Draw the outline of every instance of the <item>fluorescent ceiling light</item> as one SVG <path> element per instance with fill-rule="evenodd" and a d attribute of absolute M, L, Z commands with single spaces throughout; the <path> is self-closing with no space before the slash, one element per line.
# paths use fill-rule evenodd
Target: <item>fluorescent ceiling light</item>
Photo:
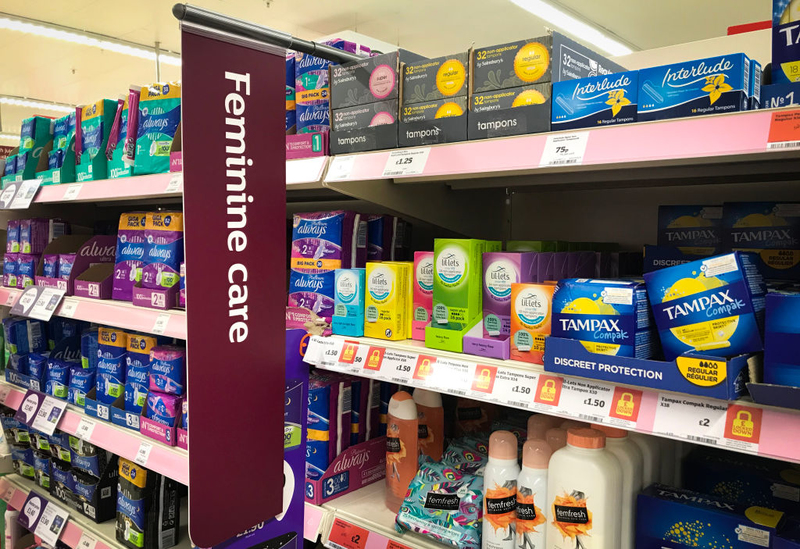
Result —
<path fill-rule="evenodd" d="M 521 8 L 557 27 L 573 35 L 614 56 L 626 55 L 634 52 L 631 48 L 605 34 L 596 28 L 543 0 L 510 0 Z"/>
<path fill-rule="evenodd" d="M 0 29 L 10 30 L 47 38 L 59 40 L 81 45 L 99 48 L 117 53 L 154 61 L 157 57 L 155 48 L 149 47 L 114 39 L 96 34 L 33 20 L 0 14 Z M 180 56 L 169 53 L 161 53 L 158 57 L 162 63 L 176 66 L 180 66 L 181 62 Z"/>
<path fill-rule="evenodd" d="M 40 110 L 46 110 L 63 113 L 75 112 L 75 107 L 69 105 L 49 102 L 9 96 L 0 96 L 0 104 L 16 106 Z"/>
<path fill-rule="evenodd" d="M 7 133 L 0 133 L 0 140 L 13 141 L 19 142 L 20 140 L 20 135 L 11 134 Z"/>

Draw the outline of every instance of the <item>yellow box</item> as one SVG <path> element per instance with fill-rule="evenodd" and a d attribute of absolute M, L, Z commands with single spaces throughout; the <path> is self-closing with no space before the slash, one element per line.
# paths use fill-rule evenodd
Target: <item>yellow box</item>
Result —
<path fill-rule="evenodd" d="M 510 359 L 542 364 L 546 337 L 551 334 L 552 301 L 555 288 L 554 284 L 515 283 L 511 284 Z"/>
<path fill-rule="evenodd" d="M 412 286 L 413 267 L 411 263 L 399 262 L 367 262 L 366 268 L 365 324 L 364 329 L 364 336 L 390 340 L 400 340 L 410 338 L 409 317 L 413 305 L 413 301 L 410 294 Z"/>

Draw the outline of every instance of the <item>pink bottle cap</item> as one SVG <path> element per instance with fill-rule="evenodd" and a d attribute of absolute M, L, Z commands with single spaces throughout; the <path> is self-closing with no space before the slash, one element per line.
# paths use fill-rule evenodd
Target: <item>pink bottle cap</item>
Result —
<path fill-rule="evenodd" d="M 523 466 L 527 468 L 536 469 L 547 469 L 552 452 L 550 445 L 544 440 L 532 440 L 528 439 L 523 446 Z"/>
<path fill-rule="evenodd" d="M 561 421 L 560 418 L 543 414 L 537 414 L 529 417 L 527 424 L 527 439 L 545 439 L 547 430 L 551 428 L 557 427 L 559 422 Z"/>
<path fill-rule="evenodd" d="M 518 444 L 517 439 L 514 434 L 508 431 L 496 431 L 491 434 L 489 444 L 489 457 L 493 459 L 506 460 L 516 460 L 518 455 Z"/>
<path fill-rule="evenodd" d="M 576 420 L 568 419 L 563 421 L 560 425 L 561 428 L 567 431 L 574 428 L 590 428 L 590 425 L 587 423 L 578 421 Z"/>
<path fill-rule="evenodd" d="M 589 428 L 573 428 L 568 430 L 567 435 L 567 443 L 571 446 L 579 448 L 592 449 L 600 449 L 605 447 L 605 435 L 603 432 Z"/>
<path fill-rule="evenodd" d="M 553 453 L 560 449 L 566 446 L 567 440 L 567 434 L 566 430 L 559 428 L 551 428 L 546 433 L 545 439 L 550 446 Z"/>
<path fill-rule="evenodd" d="M 611 438 L 618 439 L 627 438 L 628 432 L 622 429 L 600 424 L 597 424 L 592 426 L 593 429 L 603 432 L 607 438 Z"/>

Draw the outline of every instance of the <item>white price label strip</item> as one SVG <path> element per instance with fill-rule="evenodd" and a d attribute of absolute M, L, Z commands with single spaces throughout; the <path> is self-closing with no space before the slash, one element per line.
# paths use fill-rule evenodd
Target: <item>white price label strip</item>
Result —
<path fill-rule="evenodd" d="M 66 408 L 66 403 L 50 396 L 45 396 L 43 401 L 38 411 L 31 424 L 31 427 L 48 435 L 52 435 L 62 416 Z"/>
<path fill-rule="evenodd" d="M 19 188 L 12 201 L 10 207 L 12 209 L 28 209 L 36 194 L 41 184 L 41 180 L 33 179 L 35 180 L 26 180 L 21 182 Z"/>
<path fill-rule="evenodd" d="M 340 354 L 343 344 L 341 340 L 335 339 L 337 340 L 330 340 L 324 344 L 320 353 L 317 363 L 318 366 L 325 369 L 337 369 Z"/>
<path fill-rule="evenodd" d="M 548 135 L 547 139 L 540 162 L 540 167 L 563 166 L 578 165 L 582 164 L 588 141 L 589 135 L 588 131 L 565 134 L 554 134 Z"/>
<path fill-rule="evenodd" d="M 16 294 L 10 291 L 7 297 L 5 305 L 7 306 L 11 306 L 15 303 L 16 299 Z"/>
<path fill-rule="evenodd" d="M 16 192 L 18 188 L 18 184 L 7 184 L 0 195 L 0 207 L 3 209 L 8 209 L 10 206 Z"/>
<path fill-rule="evenodd" d="M 69 318 L 73 318 L 77 308 L 78 304 L 76 300 L 69 299 L 65 299 L 62 303 L 59 312 L 59 316 Z"/>
<path fill-rule="evenodd" d="M 390 350 L 386 350 L 384 355 L 381 369 L 381 373 L 384 373 L 391 382 L 408 385 L 413 376 L 417 360 L 417 355 Z"/>
<path fill-rule="evenodd" d="M 529 372 L 517 371 L 501 367 L 496 369 L 496 374 L 494 378 L 494 384 L 488 399 L 499 403 L 521 408 L 526 408 L 533 399 L 537 386 L 538 380 L 538 375 L 533 372 Z M 476 375 L 478 379 L 484 378 L 488 374 L 481 370 L 481 365 L 476 366 Z M 486 398 L 486 394 L 484 396 L 480 398 Z"/>
<path fill-rule="evenodd" d="M 69 201 L 76 200 L 79 195 L 83 185 L 81 184 L 72 184 L 65 186 L 67 187 L 64 193 L 62 200 L 65 201 Z"/>
<path fill-rule="evenodd" d="M 68 519 L 69 515 L 67 511 L 51 502 L 46 502 L 41 514 L 37 525 L 34 534 L 40 537 L 43 541 L 51 546 L 55 546 Z"/>
<path fill-rule="evenodd" d="M 165 193 L 174 193 L 182 190 L 183 184 L 183 176 L 180 172 L 172 175 L 165 189 Z"/>
<path fill-rule="evenodd" d="M 87 418 L 81 418 L 74 435 L 90 443 L 90 440 L 96 424 L 95 422 Z"/>
<path fill-rule="evenodd" d="M 152 331 L 153 334 L 162 335 L 165 333 L 168 323 L 171 317 L 170 314 L 163 313 L 158 315 L 155 321 Z"/>
<path fill-rule="evenodd" d="M 727 412 L 727 403 L 718 404 L 682 395 L 660 393 L 653 428 L 653 433 L 667 435 L 708 444 L 718 444 L 723 437 Z"/>
<path fill-rule="evenodd" d="M 432 388 L 436 388 L 457 396 L 465 396 L 470 388 L 473 376 L 473 366 L 469 363 L 458 360 L 440 358 L 437 359 L 431 375 L 426 381 L 426 385 Z"/>
<path fill-rule="evenodd" d="M 153 447 L 152 443 L 145 442 L 141 442 L 140 446 L 134 459 L 134 462 L 144 467 L 146 467 L 148 459 Z"/>
<path fill-rule="evenodd" d="M 595 423 L 600 423 L 607 417 L 613 401 L 613 388 L 597 382 L 581 381 L 569 378 L 564 378 L 562 385 L 560 400 L 558 405 L 559 413 L 584 421 Z"/>
<path fill-rule="evenodd" d="M 334 156 L 324 180 L 329 181 L 336 181 L 348 179 L 352 172 L 356 158 L 353 156 Z"/>
<path fill-rule="evenodd" d="M 390 152 L 383 170 L 382 177 L 395 177 L 417 175 L 421 175 L 424 171 L 430 151 L 430 147 L 420 149 L 394 150 Z"/>
<path fill-rule="evenodd" d="M 76 549 L 95 549 L 98 543 L 96 539 L 89 535 L 84 531 L 81 535 Z"/>

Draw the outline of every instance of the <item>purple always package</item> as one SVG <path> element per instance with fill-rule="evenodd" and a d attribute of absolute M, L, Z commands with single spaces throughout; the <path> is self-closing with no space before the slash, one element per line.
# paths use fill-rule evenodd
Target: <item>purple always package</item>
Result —
<path fill-rule="evenodd" d="M 58 254 L 44 254 L 43 257 L 43 276 L 50 278 L 57 278 L 58 276 L 59 257 Z"/>
<path fill-rule="evenodd" d="M 358 213 L 347 211 L 332 211 L 295 214 L 293 220 L 291 259 L 291 270 L 298 272 L 316 274 L 331 272 L 338 268 L 365 268 L 367 251 L 367 224 Z"/>
<path fill-rule="evenodd" d="M 24 288 L 33 285 L 35 277 L 38 261 L 40 256 L 35 254 L 25 254 L 21 253 L 17 255 L 17 288 Z"/>
<path fill-rule="evenodd" d="M 20 221 L 19 238 L 20 252 L 28 254 L 41 254 L 49 242 L 49 220 L 45 219 L 25 219 Z"/>
<path fill-rule="evenodd" d="M 169 427 L 176 427 L 176 419 L 182 414 L 182 397 L 152 391 L 148 393 L 146 404 L 146 417 L 156 422 Z"/>
<path fill-rule="evenodd" d="M 537 280 L 537 252 L 520 253 L 508 252 L 485 252 L 482 257 L 483 263 L 483 338 L 502 338 L 510 336 L 511 292 L 511 285 L 515 283 L 529 283 Z"/>
<path fill-rule="evenodd" d="M 146 214 L 142 212 L 134 212 L 132 213 L 123 213 L 120 217 L 118 229 L 112 295 L 113 299 L 129 301 L 132 299 L 133 288 L 135 284 L 141 277 L 141 270 L 144 263 Z"/>
<path fill-rule="evenodd" d="M 67 254 L 59 254 L 58 258 L 58 278 L 65 280 L 69 280 L 77 255 L 76 253 L 71 253 Z"/>
<path fill-rule="evenodd" d="M 298 102 L 296 106 L 295 116 L 296 134 L 323 132 L 330 130 L 330 120 L 329 107 L 327 103 L 321 104 L 302 104 Z"/>
<path fill-rule="evenodd" d="M 295 52 L 295 90 L 296 94 L 308 90 L 317 90 L 329 87 L 328 70 L 328 66 L 332 64 L 330 61 L 304 53 Z M 327 40 L 323 44 L 345 51 L 359 55 L 369 55 L 370 49 L 355 43 L 340 39 Z"/>
<path fill-rule="evenodd" d="M 20 244 L 19 240 L 20 236 L 20 220 L 10 220 L 7 225 L 7 238 L 6 253 L 18 253 L 20 250 Z"/>
<path fill-rule="evenodd" d="M 183 214 L 179 212 L 151 212 L 146 214 L 144 234 L 145 238 L 145 247 L 144 264 L 142 268 L 142 287 L 153 289 L 169 288 L 178 284 L 180 264 L 183 260 L 184 251 L 183 238 Z"/>
<path fill-rule="evenodd" d="M 306 478 L 313 480 L 321 478 L 334 458 L 349 446 L 351 427 L 351 382 L 340 376 L 326 374 L 313 376 L 310 380 L 309 387 L 307 423 L 308 428 L 306 458 Z"/>
<path fill-rule="evenodd" d="M 3 285 L 7 287 L 17 287 L 17 275 L 18 271 L 17 260 L 18 253 L 5 253 L 3 261 Z"/>
<path fill-rule="evenodd" d="M 309 309 L 319 316 L 325 318 L 329 324 L 332 320 L 334 310 L 335 272 L 316 274 L 301 273 L 293 271 L 290 274 L 290 281 L 288 301 L 288 305 L 294 307 L 301 307 Z"/>
<path fill-rule="evenodd" d="M 152 349 L 150 356 L 151 359 L 150 364 L 149 391 L 158 391 L 169 394 L 180 395 L 184 393 L 186 373 L 185 372 L 185 349 L 174 346 L 160 346 Z"/>
<path fill-rule="evenodd" d="M 368 225 L 368 238 L 367 261 L 395 261 L 395 256 L 396 241 L 398 226 L 398 218 L 390 215 L 371 215 L 367 217 Z"/>

